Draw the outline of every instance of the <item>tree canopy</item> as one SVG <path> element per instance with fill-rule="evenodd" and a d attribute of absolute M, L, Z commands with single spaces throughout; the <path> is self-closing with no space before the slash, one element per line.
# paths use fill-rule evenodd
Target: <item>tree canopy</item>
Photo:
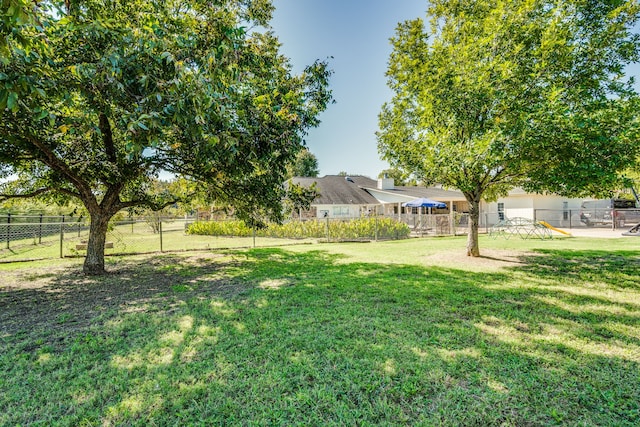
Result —
<path fill-rule="evenodd" d="M 638 19 L 639 7 L 636 1 L 551 1 L 543 0 L 489 1 L 434 0 L 430 2 L 428 28 L 420 18 L 398 25 L 387 74 L 394 97 L 382 108 L 378 138 L 379 152 L 392 164 L 428 183 L 436 182 L 461 190 L 470 205 L 471 226 L 467 248 L 468 255 L 479 256 L 477 234 L 480 199 L 492 200 L 518 185 L 532 191 L 551 191 L 566 196 L 597 195 L 611 191 L 619 181 L 621 171 L 635 162 L 640 148 L 638 142 L 638 98 L 630 79 L 625 78 L 623 67 L 638 60 L 640 38 L 630 31 Z"/>
<path fill-rule="evenodd" d="M 419 183 L 409 174 L 397 168 L 389 168 L 383 170 L 378 174 L 377 178 L 390 178 L 394 180 L 394 185 L 399 186 L 409 186 L 407 185 L 415 186 Z"/>
<path fill-rule="evenodd" d="M 317 157 L 306 148 L 296 154 L 295 160 L 288 166 L 288 175 L 290 178 L 295 176 L 304 177 L 317 177 L 319 173 L 319 169 Z"/>
<path fill-rule="evenodd" d="M 190 195 L 154 191 L 153 181 L 163 170 L 198 183 L 194 188 L 217 202 L 234 207 L 241 219 L 280 218 L 286 168 L 300 151 L 306 131 L 319 123 L 317 117 L 331 99 L 328 83 L 330 73 L 325 62 L 317 61 L 295 76 L 288 59 L 279 52 L 279 42 L 268 26 L 273 8 L 269 0 L 223 0 L 212 2 L 201 0 L 90 0 L 33 2 L 32 18 L 3 20 L 14 28 L 4 32 L 5 49 L 0 66 L 0 176 L 11 179 L 0 187 L 1 198 L 40 196 L 52 199 L 79 198 L 91 216 L 91 228 L 84 272 L 91 274 L 104 273 L 104 243 L 108 222 L 119 210 L 136 206 L 157 209 L 185 198 Z"/>
<path fill-rule="evenodd" d="M 315 199 L 320 196 L 320 193 L 316 182 L 312 183 L 309 187 L 294 183 L 291 179 L 286 183 L 287 193 L 284 201 L 285 211 L 289 214 L 296 214 L 301 217 L 303 210 L 308 210 Z"/>

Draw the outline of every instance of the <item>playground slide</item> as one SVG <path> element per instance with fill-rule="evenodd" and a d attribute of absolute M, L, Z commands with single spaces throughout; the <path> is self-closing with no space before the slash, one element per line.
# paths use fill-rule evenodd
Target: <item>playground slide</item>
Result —
<path fill-rule="evenodd" d="M 540 224 L 552 230 L 568 236 L 571 236 L 571 233 L 565 231 L 557 228 L 544 221 L 539 221 L 539 225 Z"/>
<path fill-rule="evenodd" d="M 627 236 L 640 236 L 640 223 L 631 228 L 627 231 L 622 233 L 622 235 Z"/>

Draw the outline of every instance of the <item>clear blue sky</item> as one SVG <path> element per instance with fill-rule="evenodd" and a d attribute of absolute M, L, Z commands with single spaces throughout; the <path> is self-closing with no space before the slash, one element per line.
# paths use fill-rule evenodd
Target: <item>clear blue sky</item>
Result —
<path fill-rule="evenodd" d="M 424 16 L 429 2 L 425 0 L 274 0 L 275 12 L 271 24 L 282 45 L 282 53 L 290 58 L 296 72 L 318 59 L 329 59 L 329 64 L 334 73 L 331 80 L 331 86 L 336 103 L 331 105 L 321 117 L 322 122 L 319 127 L 311 130 L 306 140 L 309 149 L 319 160 L 320 175 L 337 174 L 342 171 L 374 177 L 389 165 L 379 158 L 375 133 L 378 128 L 378 114 L 383 103 L 391 99 L 391 91 L 387 88 L 385 74 L 391 47 L 388 39 L 394 35 L 398 22 Z"/>
<path fill-rule="evenodd" d="M 282 52 L 291 59 L 295 71 L 299 72 L 315 60 L 334 57 L 328 61 L 334 72 L 331 83 L 336 104 L 331 105 L 321 117 L 322 122 L 318 128 L 312 129 L 306 140 L 309 148 L 318 158 L 321 175 L 336 174 L 342 171 L 374 177 L 389 165 L 379 158 L 375 133 L 378 128 L 378 114 L 383 103 L 391 99 L 392 93 L 387 87 L 385 74 L 391 47 L 389 40 L 395 33 L 398 22 L 419 17 L 425 17 L 428 1 L 424 0 L 272 0 L 276 10 L 271 24 L 282 45 Z M 640 92 L 640 65 L 634 64 L 627 68 L 627 75 L 636 75 L 636 88 Z M 639 23 L 634 31 L 640 32 Z"/>

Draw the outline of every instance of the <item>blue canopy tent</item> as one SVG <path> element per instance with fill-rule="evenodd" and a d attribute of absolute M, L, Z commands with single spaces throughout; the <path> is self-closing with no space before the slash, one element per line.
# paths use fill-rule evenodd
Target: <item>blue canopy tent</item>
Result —
<path fill-rule="evenodd" d="M 404 207 L 418 207 L 439 208 L 447 208 L 445 203 L 426 198 L 418 198 L 401 204 Z"/>
<path fill-rule="evenodd" d="M 429 208 L 429 214 L 431 214 L 431 208 L 447 208 L 445 203 L 426 198 L 418 198 L 401 204 L 404 207 L 408 207 Z M 422 209 L 420 209 L 418 213 L 419 215 L 417 225 L 414 217 L 414 231 L 419 228 L 421 236 L 423 232 L 425 227 L 423 223 L 422 216 Z"/>

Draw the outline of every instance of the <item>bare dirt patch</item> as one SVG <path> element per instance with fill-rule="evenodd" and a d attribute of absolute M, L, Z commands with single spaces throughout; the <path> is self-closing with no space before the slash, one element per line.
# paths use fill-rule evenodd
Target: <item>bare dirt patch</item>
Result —
<path fill-rule="evenodd" d="M 192 298 L 195 293 L 230 298 L 247 290 L 247 285 L 225 277 L 221 270 L 233 264 L 233 260 L 217 254 L 200 253 L 196 255 L 164 255 L 156 257 L 136 257 L 117 260 L 116 265 L 108 266 L 108 274 L 96 277 L 83 275 L 80 266 L 44 267 L 32 267 L 2 272 L 0 286 L 0 340 L 8 340 L 12 337 L 23 333 L 40 334 L 46 342 L 48 336 L 57 337 L 51 339 L 58 340 L 66 333 L 72 333 L 88 327 L 103 317 L 108 317 L 118 312 L 144 311 L 149 304 L 169 310 L 177 301 Z"/>
<path fill-rule="evenodd" d="M 527 263 L 526 259 L 538 255 L 534 253 L 520 250 L 496 249 L 482 249 L 480 257 L 473 257 L 467 256 L 463 250 L 457 251 L 449 251 L 437 253 L 430 255 L 425 258 L 425 262 L 429 265 L 440 265 L 455 266 L 463 265 L 467 268 L 475 270 L 492 270 L 511 267 Z"/>

